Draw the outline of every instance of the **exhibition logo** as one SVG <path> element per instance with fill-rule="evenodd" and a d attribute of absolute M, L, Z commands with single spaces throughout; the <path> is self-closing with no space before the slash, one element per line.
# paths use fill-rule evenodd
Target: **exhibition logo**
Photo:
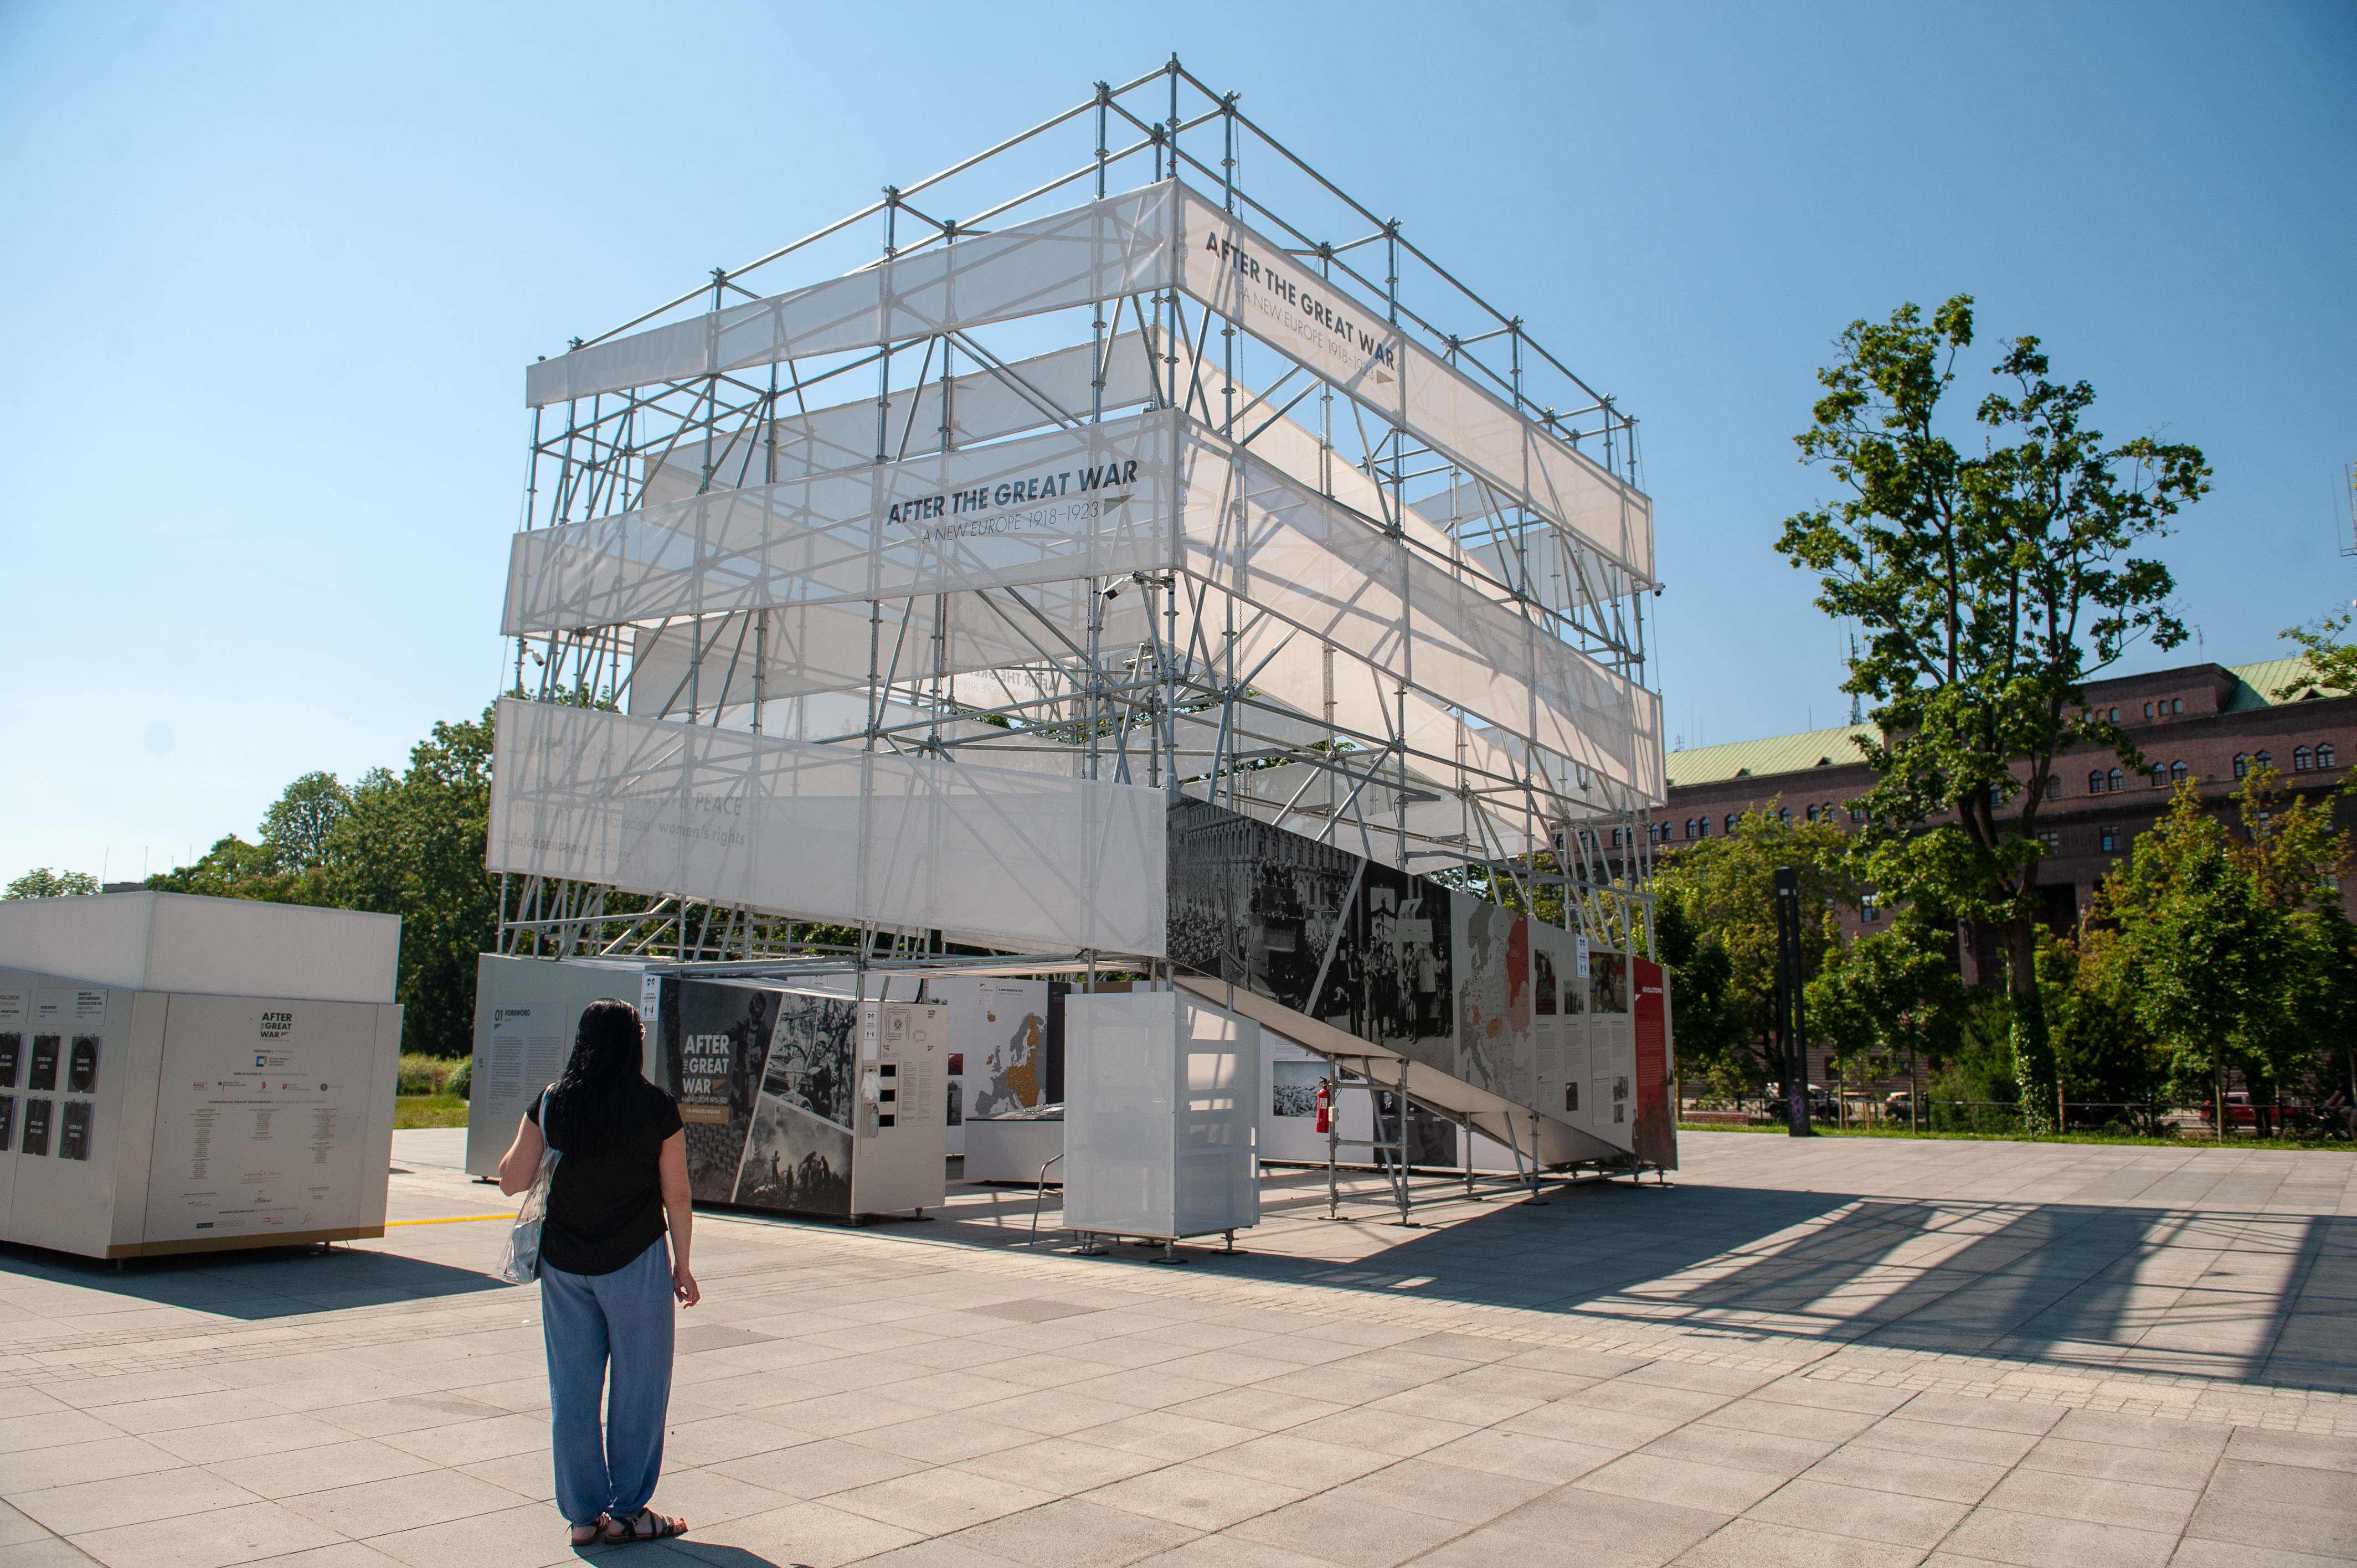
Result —
<path fill-rule="evenodd" d="M 888 510 L 887 523 L 903 525 L 920 537 L 931 542 L 1089 521 L 1131 501 L 1132 495 L 1107 495 L 1106 490 L 1135 487 L 1139 463 L 1134 457 L 1071 470 L 1043 472 L 962 490 L 913 498 L 893 503 Z M 953 520 L 937 523 L 929 521 L 937 517 Z"/>
<path fill-rule="evenodd" d="M 1397 333 L 1385 325 L 1366 323 L 1295 279 L 1272 258 L 1265 262 L 1243 245 L 1216 234 L 1207 234 L 1202 248 L 1217 258 L 1217 264 L 1254 289 L 1247 298 L 1253 306 L 1297 336 L 1347 363 L 1356 361 L 1355 374 L 1370 371 L 1376 383 L 1390 383 L 1397 378 Z"/>

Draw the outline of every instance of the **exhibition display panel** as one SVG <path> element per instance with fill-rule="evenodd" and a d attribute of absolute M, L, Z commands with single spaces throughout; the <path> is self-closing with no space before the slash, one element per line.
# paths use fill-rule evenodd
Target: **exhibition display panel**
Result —
<path fill-rule="evenodd" d="M 1169 1240 L 1247 1228 L 1259 1222 L 1258 1167 L 1254 1136 L 1263 1090 L 1261 1030 L 1256 1023 L 1182 991 L 1076 995 L 1067 1001 L 1068 1099 L 1066 1104 L 1062 1226 L 1085 1236 L 1135 1237 Z"/>
<path fill-rule="evenodd" d="M 660 984 L 642 964 L 577 959 L 562 962 L 484 954 L 478 959 L 466 1169 L 479 1178 L 496 1178 L 500 1158 L 515 1140 L 522 1117 L 546 1088 L 557 1081 L 571 1053 L 582 1012 L 594 1001 L 618 997 L 639 1007 L 645 1031 L 643 1070 L 651 1081 L 664 1082 L 660 1030 Z"/>
<path fill-rule="evenodd" d="M 9 902 L 0 924 L 0 964 L 73 953 L 84 975 L 0 968 L 0 1239 L 101 1258 L 323 1242 L 383 1234 L 402 1009 L 391 1003 L 399 928 L 397 918 L 278 906 L 224 900 L 140 893 Z M 296 983 L 265 995 L 243 989 L 274 980 Z M 171 991 L 141 986 L 158 978 L 177 983 Z"/>
<path fill-rule="evenodd" d="M 683 1119 L 691 1191 L 696 1202 L 844 1219 L 938 1207 L 943 1198 L 956 1006 L 877 1000 L 763 982 L 660 973 L 641 965 L 484 956 L 479 961 L 475 1087 L 467 1168 L 478 1176 L 492 1176 L 529 1104 L 563 1073 L 582 1010 L 597 999 L 617 996 L 639 1005 L 646 1029 L 645 1077 L 674 1095 Z"/>

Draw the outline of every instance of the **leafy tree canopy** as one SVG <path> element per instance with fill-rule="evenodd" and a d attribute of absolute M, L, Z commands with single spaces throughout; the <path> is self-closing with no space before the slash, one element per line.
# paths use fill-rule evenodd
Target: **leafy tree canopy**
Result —
<path fill-rule="evenodd" d="M 2053 1062 L 2035 976 L 2039 807 L 2050 794 L 2057 754 L 2085 743 L 2112 747 L 2133 767 L 2142 764 L 2125 734 L 2084 705 L 2083 682 L 2142 637 L 2170 649 L 2186 631 L 2166 605 L 2174 585 L 2165 565 L 2132 553 L 2207 490 L 2210 471 L 2199 448 L 2139 437 L 2115 446 L 2085 422 L 2096 394 L 2087 381 L 2059 382 L 2037 338 L 2010 339 L 1991 371 L 2006 384 L 1978 402 L 1973 439 L 1953 441 L 1940 417 L 1960 353 L 1974 342 L 1973 299 L 1958 295 L 1924 320 L 1918 306 L 1901 306 L 1885 324 L 1857 320 L 1841 335 L 1837 362 L 1821 369 L 1812 425 L 1795 438 L 1804 462 L 1824 466 L 1846 492 L 1837 503 L 1789 519 L 1777 547 L 1795 566 L 1818 575 L 1820 608 L 1859 624 L 1867 638 L 1844 689 L 1871 700 L 1883 739 L 1864 748 L 1877 773 L 1862 868 L 1884 894 L 1996 925 L 2007 933 L 2017 1053 L 2026 1109 L 2054 1102 Z"/>
<path fill-rule="evenodd" d="M 2276 689 L 2272 694 L 2279 701 L 2295 701 L 2311 694 L 2357 693 L 2357 644 L 2341 643 L 2340 638 L 2357 616 L 2343 614 L 2321 618 L 2311 626 L 2287 628 L 2281 637 L 2298 645 L 2306 655 L 2306 668 L 2292 681 Z"/>
<path fill-rule="evenodd" d="M 96 895 L 102 890 L 98 877 L 83 872 L 59 871 L 39 866 L 10 881 L 0 897 L 8 899 Z"/>
<path fill-rule="evenodd" d="M 329 843 L 336 828 L 350 812 L 350 796 L 332 773 L 312 771 L 296 779 L 270 807 L 261 825 L 262 842 L 280 871 L 303 870 L 327 864 Z"/>
<path fill-rule="evenodd" d="M 1696 842 L 1663 859 L 1655 872 L 1656 927 L 1673 978 L 1681 1058 L 1716 1068 L 1715 1077 L 1755 1085 L 1777 1074 L 1761 1047 L 1771 1031 L 1778 979 L 1773 882 L 1776 867 L 1790 865 L 1799 871 L 1806 917 L 1803 922 L 1803 972 L 1813 974 L 1835 942 L 1837 908 L 1857 906 L 1858 888 L 1847 867 L 1850 837 L 1832 822 L 1789 822 L 1778 800 L 1747 811 L 1727 836 Z M 1674 932 L 1686 957 L 1673 957 L 1668 938 Z"/>

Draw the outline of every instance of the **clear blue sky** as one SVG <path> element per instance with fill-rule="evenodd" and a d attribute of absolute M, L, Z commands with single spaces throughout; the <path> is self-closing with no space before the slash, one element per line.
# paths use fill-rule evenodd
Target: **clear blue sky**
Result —
<path fill-rule="evenodd" d="M 1665 578 L 1659 676 L 1674 736 L 1716 743 L 1837 722 L 1838 638 L 1770 545 L 1781 519 L 1827 492 L 1792 454 L 1829 342 L 1848 319 L 1972 291 L 1985 337 L 2036 332 L 2065 374 L 2096 383 L 2104 429 L 2198 442 L 2217 467 L 2216 489 L 2165 548 L 2202 646 L 2134 664 L 2275 657 L 2280 628 L 2349 604 L 2357 583 L 2332 534 L 2340 467 L 2357 456 L 2357 5 L 2008 4 L 1140 6 L 71 5 L 0 3 L 0 177 L 9 197 L 0 287 L 8 317 L 0 397 L 8 765 L 0 768 L 0 877 L 42 864 L 132 876 L 241 831 L 301 771 L 398 765 L 435 719 L 479 712 L 502 673 L 496 623 L 527 437 L 521 368 L 994 140 L 1180 52 L 1190 67 L 1435 252 L 1641 418 Z"/>

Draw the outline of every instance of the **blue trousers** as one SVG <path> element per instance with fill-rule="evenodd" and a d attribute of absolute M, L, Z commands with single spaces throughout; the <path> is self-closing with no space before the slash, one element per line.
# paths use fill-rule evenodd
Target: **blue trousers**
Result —
<path fill-rule="evenodd" d="M 549 1372 L 556 1501 L 569 1522 L 589 1524 L 604 1513 L 625 1519 L 648 1505 L 660 1475 L 673 1356 L 675 1316 L 667 1240 L 659 1239 L 624 1268 L 602 1275 L 574 1274 L 543 1265 L 540 1272 L 544 1332 Z"/>

